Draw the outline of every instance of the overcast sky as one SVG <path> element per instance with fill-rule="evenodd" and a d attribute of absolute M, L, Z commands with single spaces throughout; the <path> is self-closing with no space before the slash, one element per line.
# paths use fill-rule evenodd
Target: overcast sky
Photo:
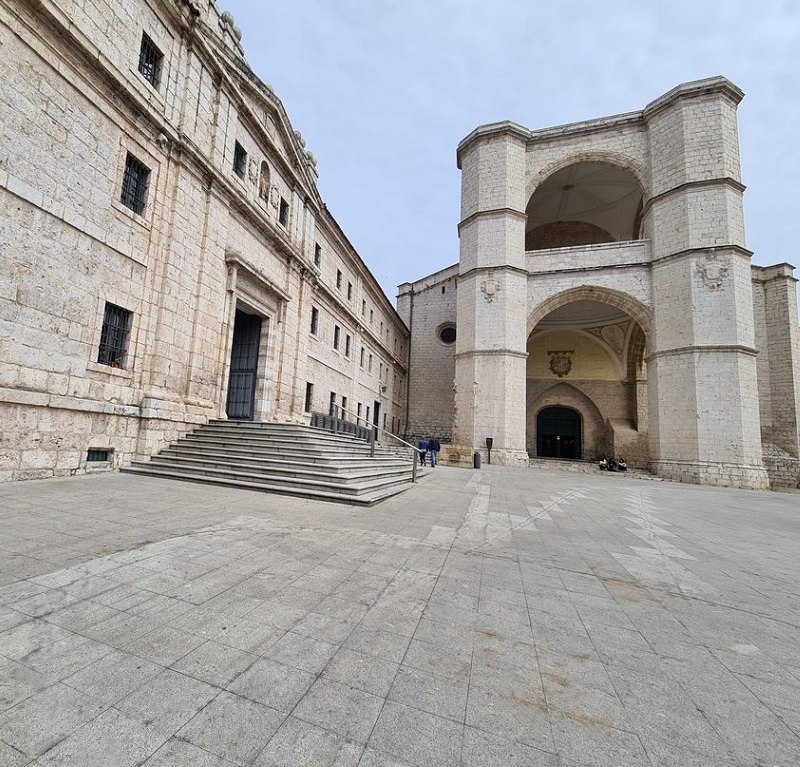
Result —
<path fill-rule="evenodd" d="M 272 86 L 318 161 L 320 191 L 328 207 L 392 300 L 400 283 L 417 279 L 457 261 L 460 179 L 455 158 L 456 144 L 477 125 L 508 119 L 533 129 L 637 110 L 681 82 L 722 74 L 746 91 L 739 118 L 748 248 L 755 251 L 754 263 L 800 262 L 795 244 L 800 210 L 796 188 L 800 166 L 800 4 L 794 0 L 609 0 L 600 3 L 589 0 L 409 0 L 400 3 L 383 0 L 218 0 L 220 10 L 230 10 L 242 30 L 246 58 L 258 76 Z"/>

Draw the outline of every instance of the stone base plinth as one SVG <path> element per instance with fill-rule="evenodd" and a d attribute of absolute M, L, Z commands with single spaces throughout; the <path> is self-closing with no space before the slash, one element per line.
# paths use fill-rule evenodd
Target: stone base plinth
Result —
<path fill-rule="evenodd" d="M 746 465 L 710 462 L 700 462 L 657 460 L 651 462 L 651 470 L 656 475 L 664 478 L 687 483 L 750 489 L 769 489 L 770 483 L 765 467 L 761 465 Z"/>

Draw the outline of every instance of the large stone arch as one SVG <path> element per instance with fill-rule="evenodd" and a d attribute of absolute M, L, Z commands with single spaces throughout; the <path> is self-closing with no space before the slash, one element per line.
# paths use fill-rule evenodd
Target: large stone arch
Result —
<path fill-rule="evenodd" d="M 632 174 L 638 182 L 646 200 L 650 195 L 649 174 L 644 164 L 624 153 L 605 150 L 607 151 L 586 151 L 570 152 L 540 168 L 537 172 L 530 175 L 526 182 L 525 199 L 529 200 L 540 185 L 548 178 L 567 167 L 581 163 L 603 163 L 621 168 Z"/>
<path fill-rule="evenodd" d="M 599 408 L 586 394 L 571 384 L 564 382 L 558 382 L 527 403 L 526 412 L 527 431 L 526 438 L 526 447 L 530 456 L 536 456 L 536 423 L 539 412 L 545 408 L 557 406 L 571 408 L 580 414 L 582 421 L 582 442 L 581 454 L 584 459 L 595 460 L 607 451 L 605 419 Z"/>
<path fill-rule="evenodd" d="M 615 307 L 626 313 L 638 323 L 645 335 L 645 344 L 649 347 L 652 342 L 652 337 L 654 318 L 652 310 L 637 299 L 622 291 L 600 286 L 583 285 L 567 289 L 551 296 L 544 300 L 530 312 L 527 319 L 527 337 L 531 334 L 536 327 L 548 314 L 561 307 L 579 300 L 587 300 L 607 304 Z"/>

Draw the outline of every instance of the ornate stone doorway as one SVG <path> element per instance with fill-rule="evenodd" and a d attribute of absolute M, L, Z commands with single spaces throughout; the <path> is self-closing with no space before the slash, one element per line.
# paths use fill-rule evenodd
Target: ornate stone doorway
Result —
<path fill-rule="evenodd" d="M 539 412 L 537 419 L 537 456 L 575 460 L 581 458 L 581 418 L 579 413 L 571 408 L 559 407 L 548 407 Z"/>

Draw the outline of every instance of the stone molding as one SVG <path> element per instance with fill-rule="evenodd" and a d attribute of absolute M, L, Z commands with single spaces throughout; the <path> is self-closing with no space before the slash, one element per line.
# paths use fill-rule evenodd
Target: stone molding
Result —
<path fill-rule="evenodd" d="M 644 360 L 649 363 L 652 360 L 664 357 L 677 356 L 690 354 L 711 353 L 728 353 L 743 354 L 749 356 L 757 356 L 758 350 L 752 347 L 741 345 L 690 345 L 683 347 L 678 347 L 670 349 L 658 350 L 650 353 Z"/>
<path fill-rule="evenodd" d="M 493 218 L 503 216 L 509 216 L 513 218 L 517 218 L 523 221 L 527 221 L 527 214 L 524 212 L 513 209 L 513 208 L 505 207 L 480 211 L 471 214 L 460 222 L 457 228 L 460 235 L 462 229 L 471 224 L 476 220 L 484 218 Z"/>
<path fill-rule="evenodd" d="M 643 203 L 642 212 L 643 217 L 649 213 L 653 206 L 663 201 L 679 194 L 697 189 L 711 188 L 719 186 L 727 186 L 740 193 L 744 193 L 746 186 L 738 180 L 729 176 L 724 176 L 710 179 L 704 179 L 685 182 L 665 191 L 651 197 Z"/>

